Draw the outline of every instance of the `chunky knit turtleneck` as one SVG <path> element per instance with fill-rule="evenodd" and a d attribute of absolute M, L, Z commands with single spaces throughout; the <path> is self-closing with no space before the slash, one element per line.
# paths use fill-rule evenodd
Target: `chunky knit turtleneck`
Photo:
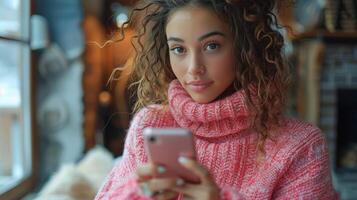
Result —
<path fill-rule="evenodd" d="M 248 127 L 248 110 L 244 100 L 244 91 L 239 91 L 229 96 L 207 104 L 199 104 L 193 101 L 189 95 L 182 87 L 179 82 L 175 80 L 169 86 L 169 106 L 154 105 L 143 109 L 134 117 L 127 135 L 123 157 L 108 176 L 107 180 L 95 199 L 116 199 L 145 200 L 150 198 L 141 195 L 135 177 L 135 169 L 148 160 L 143 144 L 142 130 L 147 127 L 181 127 L 188 128 L 193 132 L 196 151 L 197 161 L 207 168 L 221 191 L 221 199 L 231 200 L 248 199 L 337 199 L 332 184 L 326 142 L 319 129 L 309 124 L 291 119 L 284 119 L 284 125 L 275 131 L 274 140 L 267 140 L 265 144 L 265 159 L 257 165 L 257 151 L 256 147 L 258 136 L 256 132 Z"/>
<path fill-rule="evenodd" d="M 232 134 L 236 134 L 244 130 L 249 127 L 248 118 L 248 110 L 244 98 L 244 92 L 240 91 L 236 92 L 232 95 L 222 99 L 206 104 L 200 104 L 194 101 L 184 89 L 178 81 L 174 80 L 170 85 L 169 90 L 169 106 L 173 117 L 180 127 L 188 128 L 196 135 L 203 137 L 213 138 L 214 137 L 220 137 Z"/>

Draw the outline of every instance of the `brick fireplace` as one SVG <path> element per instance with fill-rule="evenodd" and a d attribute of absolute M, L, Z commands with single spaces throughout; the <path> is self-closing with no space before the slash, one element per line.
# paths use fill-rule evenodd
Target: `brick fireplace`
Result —
<path fill-rule="evenodd" d="M 329 146 L 331 162 L 334 178 L 335 187 L 341 193 L 341 199 L 355 199 L 357 196 L 357 45 L 342 43 L 329 43 L 325 45 L 324 54 L 322 61 L 320 83 L 320 104 L 318 125 L 326 135 Z"/>

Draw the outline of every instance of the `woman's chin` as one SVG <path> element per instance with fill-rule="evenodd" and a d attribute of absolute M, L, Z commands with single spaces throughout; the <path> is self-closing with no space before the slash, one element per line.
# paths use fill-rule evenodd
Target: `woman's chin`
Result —
<path fill-rule="evenodd" d="M 190 95 L 192 99 L 196 102 L 200 104 L 207 104 L 215 100 L 216 98 L 213 97 L 211 98 L 204 95 Z"/>

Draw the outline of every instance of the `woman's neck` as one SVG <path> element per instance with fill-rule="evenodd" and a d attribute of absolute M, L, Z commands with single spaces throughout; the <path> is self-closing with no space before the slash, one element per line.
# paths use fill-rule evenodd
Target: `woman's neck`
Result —
<path fill-rule="evenodd" d="M 234 93 L 238 91 L 239 89 L 234 86 L 234 83 L 232 83 L 222 94 L 217 97 L 214 101 L 223 99 L 228 96 L 230 96 Z"/>

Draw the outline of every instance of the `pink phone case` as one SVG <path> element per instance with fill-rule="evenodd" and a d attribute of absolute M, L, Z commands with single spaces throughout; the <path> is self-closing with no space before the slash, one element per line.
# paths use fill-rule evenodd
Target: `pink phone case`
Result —
<path fill-rule="evenodd" d="M 194 183 L 198 183 L 200 180 L 197 176 L 190 171 L 184 167 L 178 162 L 178 157 L 183 156 L 195 159 L 195 152 L 192 134 L 189 130 L 180 128 L 145 128 L 143 132 L 144 138 L 145 148 L 150 160 L 154 163 L 161 166 L 165 167 L 167 171 L 162 174 L 156 174 L 155 177 L 180 177 L 186 181 Z"/>

